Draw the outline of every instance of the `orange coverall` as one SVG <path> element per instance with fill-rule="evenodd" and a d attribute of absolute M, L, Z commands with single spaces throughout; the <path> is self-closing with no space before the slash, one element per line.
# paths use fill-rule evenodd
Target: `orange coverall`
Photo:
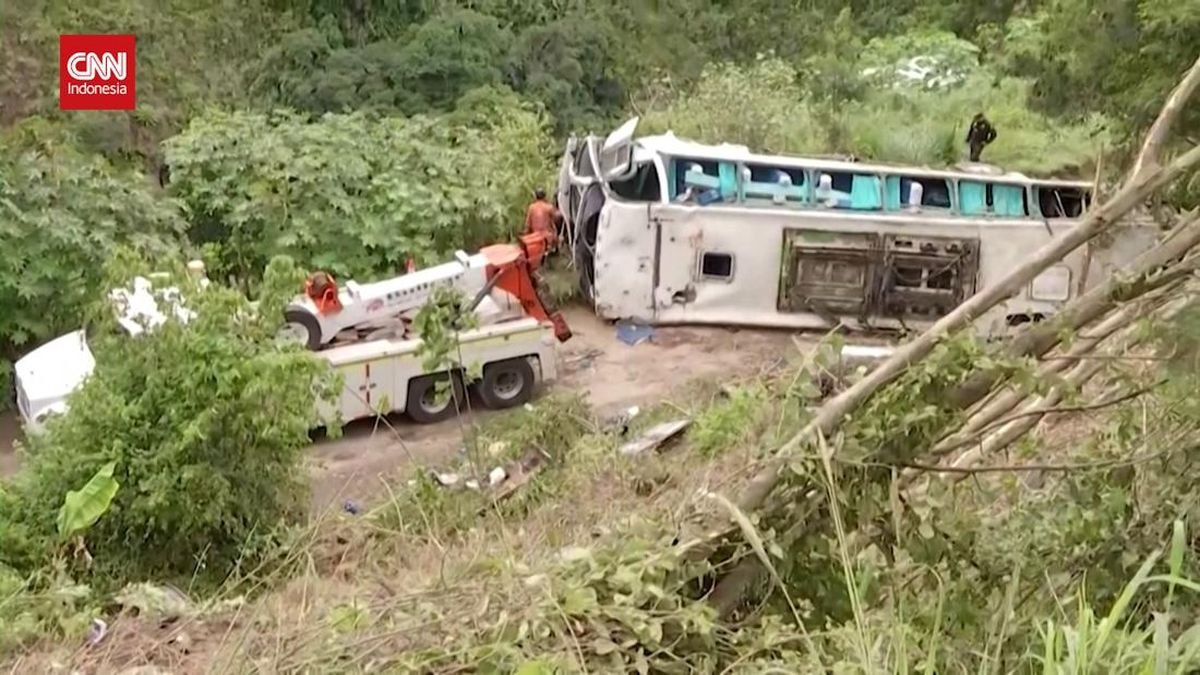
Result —
<path fill-rule="evenodd" d="M 525 234 L 542 233 L 546 236 L 548 244 L 552 247 L 557 240 L 556 224 L 560 216 L 558 209 L 548 202 L 540 199 L 531 203 L 527 210 L 525 221 Z"/>

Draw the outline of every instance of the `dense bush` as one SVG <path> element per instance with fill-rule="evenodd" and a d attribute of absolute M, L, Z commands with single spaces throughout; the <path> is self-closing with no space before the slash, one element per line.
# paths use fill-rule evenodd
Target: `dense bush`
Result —
<path fill-rule="evenodd" d="M 997 140 L 985 151 L 984 160 L 1009 168 L 1037 173 L 1055 173 L 1089 167 L 1109 139 L 1098 116 L 1076 124 L 1057 123 L 1029 109 L 1031 83 L 1017 78 L 996 79 L 995 74 L 984 69 L 972 70 L 961 64 L 962 49 L 944 60 L 949 66 L 939 74 L 936 68 L 926 80 L 910 80 L 895 63 L 897 47 L 878 43 L 865 57 L 859 68 L 875 83 L 861 98 L 837 102 L 815 91 L 811 79 L 781 59 L 765 57 L 748 66 L 725 64 L 711 66 L 702 74 L 702 84 L 664 96 L 659 93 L 643 96 L 648 101 L 643 134 L 671 129 L 681 136 L 712 143 L 739 142 L 761 151 L 799 153 L 847 153 L 866 159 L 944 166 L 965 159 L 965 133 L 973 114 L 984 110 L 998 129 Z M 944 36 L 931 36 L 929 50 L 946 49 Z M 890 73 L 890 85 L 882 85 L 883 74 Z"/>
<path fill-rule="evenodd" d="M 327 115 L 314 123 L 294 114 L 214 113 L 194 119 L 185 132 L 165 144 L 171 171 L 171 191 L 189 205 L 193 220 L 190 234 L 195 243 L 215 244 L 214 270 L 244 279 L 256 277 L 267 259 L 280 252 L 294 256 L 303 266 L 324 268 L 343 276 L 396 273 L 410 257 L 420 265 L 441 262 L 458 247 L 472 248 L 507 236 L 521 224 L 522 207 L 536 176 L 544 177 L 547 142 L 544 118 L 527 106 L 492 106 L 481 123 L 461 127 L 442 118 L 373 118 L 363 115 Z M 482 106 L 489 95 L 480 92 L 468 100 Z"/>
<path fill-rule="evenodd" d="M 70 139 L 36 124 L 28 124 L 0 140 L 0 240 L 3 250 L 0 260 L 0 353 L 9 354 L 79 326 L 85 304 L 94 297 L 103 265 L 118 246 L 131 245 L 152 256 L 176 251 L 185 226 L 180 207 L 152 188 L 143 174 L 117 166 L 100 156 L 79 151 Z"/>
<path fill-rule="evenodd" d="M 153 578 L 187 578 L 220 581 L 239 565 L 255 565 L 280 527 L 303 516 L 307 482 L 302 460 L 317 397 L 329 393 L 328 366 L 295 347 L 278 346 L 272 336 L 280 322 L 282 301 L 296 287 L 296 269 L 281 259 L 267 274 L 261 315 L 239 293 L 213 285 L 204 290 L 183 285 L 196 318 L 185 325 L 173 319 L 149 334 L 133 338 L 115 333 L 112 320 L 98 323 L 89 340 L 97 359 L 95 371 L 69 399 L 69 414 L 50 419 L 46 433 L 29 439 L 27 463 L 0 505 L 1 530 L 10 539 L 0 550 L 0 562 L 22 570 L 64 544 L 55 536 L 55 516 L 66 493 L 85 484 L 100 467 L 113 461 L 119 489 L 109 510 L 84 537 L 94 562 L 87 576 L 104 584 Z"/>

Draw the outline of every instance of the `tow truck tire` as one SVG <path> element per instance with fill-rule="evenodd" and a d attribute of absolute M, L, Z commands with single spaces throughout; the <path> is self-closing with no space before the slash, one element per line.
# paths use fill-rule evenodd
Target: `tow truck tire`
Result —
<path fill-rule="evenodd" d="M 454 417 L 459 407 L 466 409 L 467 402 L 461 377 L 457 373 L 452 379 L 453 391 L 442 401 L 438 400 L 438 384 L 446 381 L 447 373 L 442 372 L 413 378 L 409 383 L 405 411 L 412 420 L 420 424 L 431 424 Z"/>
<path fill-rule="evenodd" d="M 516 358 L 488 364 L 484 367 L 482 377 L 476 387 L 479 397 L 488 409 L 504 409 L 522 405 L 531 399 L 535 386 L 535 374 L 528 360 L 524 358 Z"/>
<path fill-rule="evenodd" d="M 295 324 L 301 327 L 306 333 L 305 339 L 301 340 L 309 351 L 318 351 L 321 345 L 321 328 L 317 318 L 302 310 L 292 309 L 285 312 L 285 324 Z"/>

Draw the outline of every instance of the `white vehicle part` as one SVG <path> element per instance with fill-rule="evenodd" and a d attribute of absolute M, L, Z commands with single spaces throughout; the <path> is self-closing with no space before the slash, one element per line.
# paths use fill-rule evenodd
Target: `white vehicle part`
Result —
<path fill-rule="evenodd" d="M 438 286 L 454 286 L 470 298 L 485 286 L 488 260 L 483 254 L 470 255 L 458 250 L 454 261 L 377 282 L 361 284 L 349 279 L 339 291 L 338 297 L 343 309 L 333 314 L 321 314 L 312 299 L 303 294 L 296 297 L 287 307 L 287 311 L 301 311 L 313 319 L 320 332 L 318 344 L 327 345 L 342 331 L 353 328 L 371 328 L 393 320 L 400 315 L 423 306 Z M 286 332 L 295 339 L 306 343 L 309 328 L 296 321 L 290 321 Z"/>
<path fill-rule="evenodd" d="M 419 350 L 421 343 L 420 339 L 402 340 L 385 339 L 337 347 L 314 353 L 314 358 L 326 359 L 344 378 L 343 390 L 335 403 L 322 402 L 318 406 L 318 417 L 324 423 L 339 417 L 345 422 L 372 416 L 406 411 L 408 404 L 409 382 L 427 374 Z M 490 364 L 516 359 L 530 359 L 538 384 L 557 379 L 556 342 L 552 329 L 531 318 L 482 327 L 459 335 L 459 350 L 462 362 L 468 366 L 478 365 L 485 368 Z"/>

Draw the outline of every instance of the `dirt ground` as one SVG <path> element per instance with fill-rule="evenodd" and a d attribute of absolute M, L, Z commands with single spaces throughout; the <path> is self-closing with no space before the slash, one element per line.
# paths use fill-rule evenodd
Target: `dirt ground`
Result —
<path fill-rule="evenodd" d="M 568 389 L 585 393 L 594 409 L 604 416 L 633 405 L 647 405 L 660 401 L 693 379 L 728 374 L 731 378 L 752 374 L 787 356 L 795 347 L 788 331 L 715 328 L 657 328 L 652 340 L 631 347 L 617 339 L 615 326 L 599 320 L 585 308 L 571 307 L 564 311 L 574 336 L 559 348 L 559 380 L 548 385 L 551 390 Z M 414 425 L 398 415 L 385 421 L 365 420 L 346 426 L 342 438 L 317 440 L 312 449 L 313 505 L 315 512 L 352 500 L 362 504 L 387 491 L 387 485 L 398 486 L 414 467 L 439 464 L 448 461 L 461 449 L 461 431 L 457 419 L 431 426 Z M 11 413 L 0 416 L 0 475 L 12 475 L 20 465 L 11 445 L 19 435 L 19 420 Z M 504 412 L 476 412 L 481 419 Z"/>
<path fill-rule="evenodd" d="M 694 379 L 728 374 L 734 378 L 759 371 L 795 349 L 789 331 L 712 328 L 656 328 L 653 340 L 630 347 L 616 338 L 616 327 L 598 319 L 587 309 L 574 307 L 563 311 L 574 336 L 559 347 L 559 380 L 547 386 L 552 390 L 568 389 L 585 393 L 594 410 L 604 416 L 634 405 L 646 405 L 669 397 L 672 391 Z M 392 428 L 368 419 L 347 427 L 341 439 L 320 441 L 313 447 L 314 511 L 350 501 L 366 501 L 403 481 L 411 468 L 448 461 L 462 448 L 462 433 L 456 420 L 430 426 L 417 426 L 400 417 L 388 420 Z M 505 412 L 475 413 L 483 418 Z"/>

